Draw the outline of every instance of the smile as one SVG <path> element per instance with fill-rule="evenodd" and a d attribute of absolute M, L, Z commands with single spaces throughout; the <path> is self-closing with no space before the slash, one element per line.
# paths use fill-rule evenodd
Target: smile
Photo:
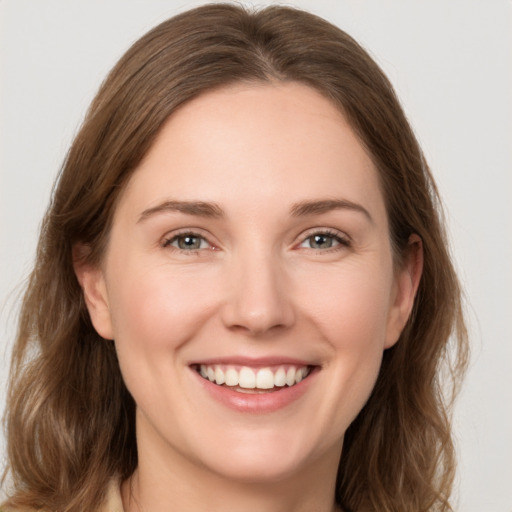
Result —
<path fill-rule="evenodd" d="M 219 386 L 228 387 L 236 391 L 243 393 L 256 393 L 273 391 L 277 391 L 282 388 L 287 387 L 292 387 L 299 383 L 309 376 L 311 372 L 311 366 L 306 366 L 284 365 L 272 367 L 253 368 L 246 366 L 224 365 L 218 364 L 208 365 L 202 364 L 196 366 L 196 370 L 201 377 Z"/>

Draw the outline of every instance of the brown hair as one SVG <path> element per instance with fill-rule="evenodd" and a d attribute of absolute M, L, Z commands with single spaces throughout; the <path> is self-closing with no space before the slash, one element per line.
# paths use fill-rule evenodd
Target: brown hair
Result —
<path fill-rule="evenodd" d="M 423 240 L 424 270 L 412 315 L 397 345 L 386 351 L 374 393 L 346 433 L 339 469 L 336 501 L 348 510 L 406 511 L 451 510 L 449 500 L 455 464 L 448 412 L 452 394 L 466 364 L 467 348 L 459 285 L 448 253 L 436 187 L 418 144 L 387 78 L 364 50 L 346 33 L 312 14 L 286 7 L 269 7 L 253 13 L 235 5 L 215 4 L 190 10 L 157 26 L 132 46 L 104 81 L 68 154 L 43 223 L 36 262 L 22 306 L 18 336 L 13 355 L 6 418 L 9 470 L 13 488 L 8 504 L 68 512 L 98 509 L 110 478 L 128 478 L 137 466 L 134 412 L 136 407 L 122 380 L 113 344 L 100 338 L 92 326 L 72 264 L 72 246 L 80 241 L 91 246 L 90 261 L 97 264 L 101 260 L 119 193 L 151 145 L 166 119 L 181 105 L 208 90 L 236 82 L 295 81 L 314 87 L 341 109 L 373 159 L 380 175 L 390 221 L 390 232 L 398 264 L 412 232 Z"/>

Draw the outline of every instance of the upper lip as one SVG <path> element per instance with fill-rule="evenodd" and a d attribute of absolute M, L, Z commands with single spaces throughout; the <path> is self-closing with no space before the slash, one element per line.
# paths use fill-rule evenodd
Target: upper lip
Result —
<path fill-rule="evenodd" d="M 230 365 L 243 366 L 255 368 L 284 365 L 291 365 L 300 367 L 307 366 L 316 366 L 314 362 L 285 356 L 273 356 L 253 358 L 242 356 L 227 356 L 225 357 L 219 357 L 196 360 L 189 363 L 189 366 L 200 365 Z"/>

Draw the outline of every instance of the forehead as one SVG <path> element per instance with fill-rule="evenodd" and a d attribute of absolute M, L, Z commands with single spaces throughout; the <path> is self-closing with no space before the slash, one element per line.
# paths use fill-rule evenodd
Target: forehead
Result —
<path fill-rule="evenodd" d="M 170 117 L 162 128 L 155 142 L 132 177 L 123 196 L 137 203 L 136 208 L 146 208 L 170 197 L 181 200 L 228 201 L 232 206 L 246 209 L 259 207 L 276 198 L 283 203 L 292 203 L 311 198 L 341 196 L 384 208 L 376 170 L 369 156 L 339 109 L 314 89 L 297 83 L 267 83 L 263 84 L 239 84 L 206 93 L 184 105 Z"/>

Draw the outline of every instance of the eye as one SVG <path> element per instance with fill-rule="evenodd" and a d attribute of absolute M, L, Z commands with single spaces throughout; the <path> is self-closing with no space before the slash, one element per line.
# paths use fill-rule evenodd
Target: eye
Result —
<path fill-rule="evenodd" d="M 317 232 L 309 236 L 301 243 L 299 247 L 310 249 L 321 250 L 326 250 L 334 248 L 341 245 L 346 246 L 350 245 L 347 239 L 336 233 L 326 232 Z"/>
<path fill-rule="evenodd" d="M 210 243 L 202 236 L 195 233 L 182 233 L 172 237 L 164 241 L 164 247 L 173 247 L 180 250 L 185 251 L 196 251 L 211 248 Z"/>

